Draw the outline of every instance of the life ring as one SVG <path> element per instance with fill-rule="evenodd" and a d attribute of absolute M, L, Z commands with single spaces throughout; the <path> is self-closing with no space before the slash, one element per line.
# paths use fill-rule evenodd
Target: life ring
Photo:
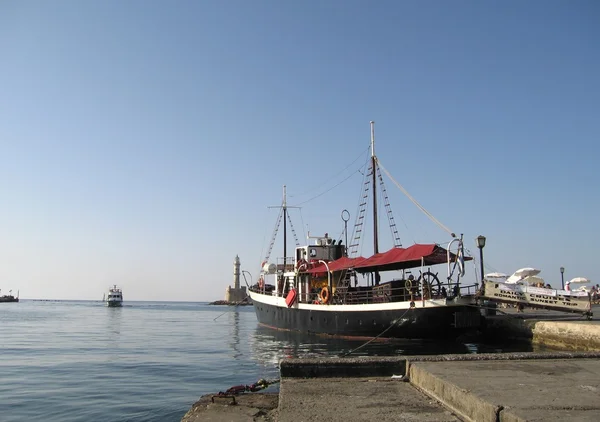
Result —
<path fill-rule="evenodd" d="M 411 290 L 412 286 L 412 284 L 411 280 L 407 279 L 405 282 L 405 287 L 407 290 Z"/>
<path fill-rule="evenodd" d="M 321 289 L 320 296 L 321 301 L 323 304 L 327 304 L 329 301 L 331 297 L 329 290 L 327 286 L 326 286 Z"/>

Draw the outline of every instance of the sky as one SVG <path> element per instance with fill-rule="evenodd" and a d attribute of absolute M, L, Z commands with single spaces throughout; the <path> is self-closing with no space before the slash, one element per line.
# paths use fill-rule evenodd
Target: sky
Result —
<path fill-rule="evenodd" d="M 283 185 L 287 188 L 290 215 L 298 241 L 303 244 L 307 233 L 343 238 L 342 209 L 350 212 L 349 232 L 354 226 L 370 140 L 369 121 L 375 121 L 375 151 L 382 165 L 423 207 L 457 234 L 464 234 L 466 248 L 479 257 L 474 238 L 481 234 L 488 238 L 483 252 L 486 271 L 510 273 L 522 267 L 535 267 L 550 285 L 561 286 L 559 267 L 565 266 L 565 280 L 580 276 L 599 282 L 598 251 L 600 198 L 597 142 L 600 135 L 600 6 L 597 1 L 376 1 L 336 0 L 70 1 L 4 1 L 0 2 L 0 274 L 2 294 L 19 291 L 21 298 L 99 300 L 113 283 L 122 287 L 125 300 L 211 301 L 224 298 L 225 288 L 233 282 L 233 260 L 238 254 L 249 283 L 255 282 L 275 228 Z M 385 186 L 404 247 L 414 243 L 447 243 L 451 237 L 426 218 L 387 177 Z M 283 256 L 279 232 L 270 260 Z M 383 218 L 379 231 L 390 232 Z M 289 252 L 295 243 L 290 233 Z"/>

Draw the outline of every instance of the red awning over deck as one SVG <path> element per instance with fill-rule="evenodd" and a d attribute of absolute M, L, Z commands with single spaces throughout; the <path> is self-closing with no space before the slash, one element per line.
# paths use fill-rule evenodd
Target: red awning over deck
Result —
<path fill-rule="evenodd" d="M 368 258 L 361 257 L 351 258 L 347 257 L 343 257 L 333 261 L 328 262 L 329 270 L 333 272 L 338 271 L 346 270 L 350 268 L 353 268 L 361 262 L 365 261 Z M 328 271 L 324 264 L 319 264 L 312 268 L 307 271 L 309 273 L 322 273 Z"/>
<path fill-rule="evenodd" d="M 361 263 L 355 267 L 355 271 L 362 272 L 397 270 L 418 267 L 422 265 L 433 265 L 447 262 L 447 250 L 435 244 L 416 244 L 406 248 L 393 248 L 381 254 L 377 254 Z"/>
<path fill-rule="evenodd" d="M 448 258 L 446 249 L 436 244 L 416 244 L 406 248 L 395 247 L 385 252 L 376 254 L 368 258 L 359 257 L 357 258 L 350 258 L 344 257 L 328 263 L 330 271 L 337 271 L 346 270 L 352 268 L 361 273 L 380 271 L 385 271 L 398 270 L 419 267 L 423 264 L 427 266 L 446 263 Z M 326 271 L 326 267 L 322 264 L 308 271 L 310 273 L 317 273 Z M 450 258 L 453 262 L 456 258 L 455 253 L 450 253 Z M 471 260 L 471 257 L 465 257 L 465 260 Z"/>

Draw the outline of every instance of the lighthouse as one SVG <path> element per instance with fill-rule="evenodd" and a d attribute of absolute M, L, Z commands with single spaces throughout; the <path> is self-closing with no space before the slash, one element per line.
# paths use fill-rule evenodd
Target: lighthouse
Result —
<path fill-rule="evenodd" d="M 241 264 L 240 258 L 237 254 L 233 263 L 233 286 L 228 286 L 226 290 L 225 301 L 231 303 L 235 303 L 240 302 L 246 298 L 247 294 L 245 286 L 240 286 Z"/>
<path fill-rule="evenodd" d="M 240 259 L 238 255 L 237 254 L 234 260 L 234 273 L 233 271 L 234 279 L 234 289 L 236 289 L 236 290 L 240 288 Z"/>

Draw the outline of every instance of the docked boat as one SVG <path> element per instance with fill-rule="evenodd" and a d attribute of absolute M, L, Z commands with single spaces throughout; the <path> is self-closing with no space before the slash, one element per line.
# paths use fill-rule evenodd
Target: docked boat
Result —
<path fill-rule="evenodd" d="M 111 307 L 121 307 L 123 302 L 123 299 L 122 290 L 115 285 L 109 289 L 109 290 L 108 294 L 105 300 L 106 304 L 106 306 Z"/>
<path fill-rule="evenodd" d="M 592 295 L 584 286 L 572 291 L 570 285 L 579 283 L 583 284 L 591 282 L 585 277 L 576 277 L 566 283 L 566 289 L 555 289 L 545 283 L 544 279 L 538 276 L 541 271 L 535 268 L 527 267 L 518 270 L 510 276 L 499 273 L 486 274 L 481 292 L 481 298 L 493 302 L 510 304 L 516 306 L 521 311 L 526 307 L 581 314 L 589 319 L 593 318 Z"/>
<path fill-rule="evenodd" d="M 12 295 L 12 290 L 10 290 L 8 295 L 0 295 L 0 303 L 7 302 L 19 302 L 19 297 L 18 293 L 17 296 Z M 1 294 L 1 289 L 0 292 Z"/>
<path fill-rule="evenodd" d="M 296 247 L 293 255 L 288 256 L 286 251 L 288 215 L 285 187 L 274 236 L 283 220 L 283 255 L 274 262 L 269 262 L 274 237 L 262 267 L 258 282 L 249 289 L 259 324 L 277 329 L 346 337 L 427 338 L 454 336 L 480 325 L 481 313 L 474 304 L 478 285 L 463 283 L 465 261 L 473 258 L 465 255 L 462 236 L 457 236 L 428 214 L 436 222 L 451 235 L 445 248 L 439 244 L 415 244 L 402 248 L 381 175 L 381 169 L 391 178 L 374 154 L 374 129 L 371 121 L 371 154 L 351 243 L 347 246 L 327 234 L 315 237 L 307 236 L 307 244 Z M 381 185 L 386 211 L 394 239 L 393 248 L 379 253 L 377 201 L 377 180 Z M 358 255 L 361 234 L 364 228 L 369 191 L 372 197 L 373 255 L 365 258 Z M 443 267 L 448 274 L 440 279 L 438 266 Z M 349 220 L 349 213 L 345 210 L 341 215 L 345 223 Z M 419 208 L 424 209 L 397 184 Z"/>

